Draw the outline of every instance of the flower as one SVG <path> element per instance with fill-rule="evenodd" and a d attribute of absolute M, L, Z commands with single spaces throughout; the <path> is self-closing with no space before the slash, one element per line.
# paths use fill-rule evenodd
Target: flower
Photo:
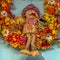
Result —
<path fill-rule="evenodd" d="M 40 41 L 36 41 L 35 44 L 38 49 L 40 49 L 41 45 L 42 42 Z"/>
<path fill-rule="evenodd" d="M 1 15 L 5 17 L 9 15 L 8 14 L 4 9 L 1 13 Z"/>
<path fill-rule="evenodd" d="M 58 30 L 52 30 L 52 34 L 55 35 L 59 34 L 58 33 Z"/>
<path fill-rule="evenodd" d="M 9 30 L 7 29 L 3 29 L 2 32 L 3 37 L 4 36 L 8 36 L 9 34 Z"/>
<path fill-rule="evenodd" d="M 55 8 L 52 8 L 48 10 L 49 15 L 50 14 L 54 14 L 56 12 Z"/>
<path fill-rule="evenodd" d="M 47 41 L 49 42 L 54 39 L 52 37 L 49 33 L 46 38 Z"/>
<path fill-rule="evenodd" d="M 11 19 L 9 17 L 5 17 L 5 22 L 7 22 Z"/>
<path fill-rule="evenodd" d="M 8 7 L 7 6 L 6 2 L 2 1 L 1 2 L 2 7 L 6 7 L 4 6 Z"/>
<path fill-rule="evenodd" d="M 48 4 L 54 5 L 53 4 L 56 2 L 53 0 L 49 0 Z"/>

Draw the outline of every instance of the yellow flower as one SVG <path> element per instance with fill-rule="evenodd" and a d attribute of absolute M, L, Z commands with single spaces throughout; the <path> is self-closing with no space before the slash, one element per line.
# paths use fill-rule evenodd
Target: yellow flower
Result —
<path fill-rule="evenodd" d="M 4 35 L 5 34 L 7 29 L 3 29 L 2 31 L 2 35 Z"/>
<path fill-rule="evenodd" d="M 49 16 L 49 14 L 47 13 L 43 14 L 46 16 Z"/>
<path fill-rule="evenodd" d="M 10 23 L 13 24 L 15 23 L 14 19 L 9 19 L 11 20 Z"/>
<path fill-rule="evenodd" d="M 60 11 L 60 5 L 58 8 L 57 6 L 56 13 L 57 15 L 58 11 Z"/>
<path fill-rule="evenodd" d="M 58 33 L 58 30 L 52 30 L 52 34 L 55 35 L 59 34 Z"/>
<path fill-rule="evenodd" d="M 6 25 L 10 25 L 9 21 L 8 23 L 7 21 Z"/>
<path fill-rule="evenodd" d="M 50 20 L 49 15 L 48 13 L 45 13 L 43 19 L 47 21 L 48 22 Z"/>
<path fill-rule="evenodd" d="M 11 0 L 5 0 L 9 3 L 11 3 L 13 1 Z"/>
<path fill-rule="evenodd" d="M 49 28 L 52 29 L 54 29 L 54 25 L 53 24 L 49 24 Z"/>
<path fill-rule="evenodd" d="M 60 24 L 58 24 L 57 27 L 58 29 L 60 26 Z"/>
<path fill-rule="evenodd" d="M 22 17 L 17 16 L 16 19 L 16 23 L 19 24 L 19 23 L 22 24 L 25 22 L 24 18 Z"/>
<path fill-rule="evenodd" d="M 18 47 L 18 43 L 16 42 L 11 44 L 13 48 L 17 48 Z"/>
<path fill-rule="evenodd" d="M 5 17 L 5 22 L 7 22 L 11 19 L 9 17 Z"/>
<path fill-rule="evenodd" d="M 21 34 L 21 31 L 17 31 L 17 34 Z"/>
<path fill-rule="evenodd" d="M 58 8 L 57 6 L 57 10 L 60 10 L 60 5 Z"/>
<path fill-rule="evenodd" d="M 50 15 L 47 13 L 45 13 L 43 19 L 44 19 L 49 23 L 53 23 L 57 18 L 54 17 L 54 15 Z"/>
<path fill-rule="evenodd" d="M 4 36 L 8 36 L 9 34 L 9 30 L 7 29 L 3 29 L 2 32 L 3 37 Z"/>
<path fill-rule="evenodd" d="M 2 6 L 3 7 L 7 7 L 7 5 L 3 0 L 1 4 Z"/>

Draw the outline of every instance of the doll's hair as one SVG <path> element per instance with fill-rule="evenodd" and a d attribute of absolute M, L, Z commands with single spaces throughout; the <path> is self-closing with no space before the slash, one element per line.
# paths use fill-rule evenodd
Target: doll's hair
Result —
<path fill-rule="evenodd" d="M 40 18 L 40 12 L 38 8 L 34 5 L 32 4 L 30 4 L 24 8 L 22 12 L 22 16 L 25 17 L 27 17 L 25 15 L 28 10 L 34 10 L 38 15 Z"/>

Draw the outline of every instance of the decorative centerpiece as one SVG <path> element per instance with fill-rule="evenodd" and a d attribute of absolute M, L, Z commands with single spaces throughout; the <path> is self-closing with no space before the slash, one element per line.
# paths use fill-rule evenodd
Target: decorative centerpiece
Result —
<path fill-rule="evenodd" d="M 38 56 L 40 54 L 39 51 L 40 50 L 45 50 L 51 47 L 51 46 L 54 40 L 55 41 L 57 42 L 60 38 L 57 38 L 58 33 L 60 26 L 60 22 L 58 20 L 60 15 L 59 14 L 60 9 L 60 5 L 58 1 L 56 2 L 55 0 L 51 0 L 47 1 L 49 0 L 44 0 L 44 14 L 41 18 L 40 16 L 41 14 L 39 13 L 41 13 L 37 7 L 33 4 L 30 4 L 25 7 L 22 12 L 21 16 L 15 16 L 11 11 L 10 6 L 14 6 L 14 3 L 13 5 L 12 0 L 0 0 L 0 37 L 2 37 L 4 41 L 8 41 L 9 44 L 14 48 L 18 48 L 20 49 L 20 53 L 25 54 L 31 56 Z"/>

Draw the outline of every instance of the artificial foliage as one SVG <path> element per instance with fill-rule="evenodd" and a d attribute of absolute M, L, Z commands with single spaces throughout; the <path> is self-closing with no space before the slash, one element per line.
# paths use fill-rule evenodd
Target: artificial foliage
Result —
<path fill-rule="evenodd" d="M 2 37 L 4 41 L 8 41 L 8 42 L 13 48 L 17 48 L 21 49 L 20 52 L 21 53 L 26 54 L 30 56 L 35 56 L 39 55 L 39 51 L 37 51 L 42 49 L 43 50 L 49 49 L 52 45 L 52 44 L 55 40 L 56 43 L 60 38 L 57 38 L 57 36 L 59 32 L 60 24 L 59 19 L 60 15 L 59 14 L 60 8 L 60 4 L 59 2 L 54 0 L 51 0 L 47 1 L 49 0 L 44 0 L 44 14 L 41 19 L 40 15 L 41 11 L 39 11 L 39 10 L 35 5 L 31 4 L 30 4 L 26 7 L 23 9 L 21 16 L 15 16 L 11 11 L 11 10 L 10 6 L 14 6 L 14 3 L 13 5 L 12 0 L 0 0 L 0 37 Z"/>

